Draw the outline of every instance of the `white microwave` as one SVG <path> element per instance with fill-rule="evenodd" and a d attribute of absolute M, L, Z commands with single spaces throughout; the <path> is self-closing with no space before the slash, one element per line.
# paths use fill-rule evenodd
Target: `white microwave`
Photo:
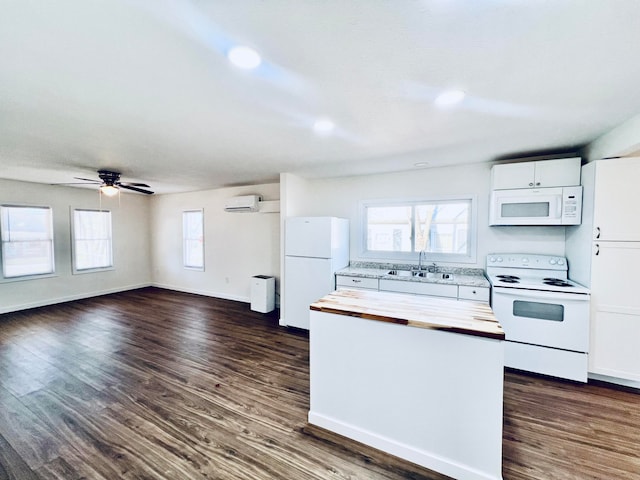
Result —
<path fill-rule="evenodd" d="M 498 190 L 492 191 L 490 203 L 490 225 L 577 225 L 581 224 L 582 202 L 582 186 L 572 186 L 570 187 L 561 187 L 530 189 Z"/>

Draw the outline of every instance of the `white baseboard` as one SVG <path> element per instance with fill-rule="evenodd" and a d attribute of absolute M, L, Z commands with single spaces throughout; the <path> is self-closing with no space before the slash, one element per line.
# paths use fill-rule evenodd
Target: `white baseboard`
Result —
<path fill-rule="evenodd" d="M 180 286 L 158 283 L 153 282 L 151 286 L 180 292 L 189 293 L 211 297 L 242 302 L 245 303 L 250 303 L 250 298 L 248 297 L 227 294 L 219 292 L 215 292 L 206 290 L 186 288 Z"/>
<path fill-rule="evenodd" d="M 233 295 L 205 290 L 195 289 L 190 289 L 172 285 L 156 283 L 146 283 L 142 284 L 130 285 L 115 288 L 89 292 L 61 297 L 51 298 L 22 304 L 5 306 L 0 307 L 0 314 L 35 308 L 88 298 L 142 288 L 151 286 L 170 290 L 201 295 L 211 297 L 242 302 L 245 303 L 250 303 L 250 298 L 248 297 Z"/>
<path fill-rule="evenodd" d="M 501 480 L 502 476 L 494 476 L 427 451 L 416 448 L 358 427 L 335 419 L 328 416 L 310 411 L 308 415 L 308 422 L 362 443 L 429 469 L 439 472 L 459 480 Z"/>
<path fill-rule="evenodd" d="M 638 381 L 631 380 L 610 376 L 602 374 L 592 373 L 588 374 L 589 379 L 597 380 L 624 386 L 633 388 L 640 389 L 640 382 Z"/>
<path fill-rule="evenodd" d="M 60 297 L 51 298 L 17 305 L 13 305 L 0 307 L 0 314 L 8 313 L 23 310 L 57 304 L 77 300 L 126 291 L 152 286 L 149 282 L 143 284 L 129 285 L 110 289 L 88 292 Z"/>

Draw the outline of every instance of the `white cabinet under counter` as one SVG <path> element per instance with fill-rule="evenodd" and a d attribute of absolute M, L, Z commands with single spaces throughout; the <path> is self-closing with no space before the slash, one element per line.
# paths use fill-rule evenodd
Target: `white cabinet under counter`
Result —
<path fill-rule="evenodd" d="M 477 301 L 485 303 L 489 303 L 490 297 L 490 288 L 486 287 L 459 285 L 458 288 L 458 299 L 471 300 Z"/>
<path fill-rule="evenodd" d="M 428 276 L 415 276 L 411 270 L 402 270 L 392 266 L 388 268 L 369 268 L 348 267 L 336 273 L 336 290 L 350 289 L 363 290 L 375 290 L 416 295 L 440 297 L 489 303 L 490 297 L 490 286 L 481 269 L 453 269 L 449 274 L 441 272 L 447 278 L 440 278 Z"/>
<path fill-rule="evenodd" d="M 379 282 L 378 278 L 358 277 L 354 276 L 340 275 L 336 275 L 336 289 L 340 290 L 340 287 L 345 287 L 353 289 L 379 290 Z"/>
<path fill-rule="evenodd" d="M 458 286 L 453 284 L 445 284 L 421 282 L 412 282 L 399 280 L 381 279 L 380 281 L 379 290 L 400 293 L 404 293 L 442 297 L 457 298 L 458 294 Z"/>

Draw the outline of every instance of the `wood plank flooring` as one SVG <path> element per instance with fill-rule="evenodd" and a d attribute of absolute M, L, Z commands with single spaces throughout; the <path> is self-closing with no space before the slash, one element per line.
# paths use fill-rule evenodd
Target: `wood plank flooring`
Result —
<path fill-rule="evenodd" d="M 308 386 L 308 334 L 278 327 L 276 315 L 251 312 L 247 304 L 150 288 L 13 313 L 0 316 L 0 479 L 385 479 L 443 479 L 447 478 L 307 424 Z M 640 479 L 640 394 L 599 385 L 584 385 L 509 372 L 505 376 L 504 479 Z"/>

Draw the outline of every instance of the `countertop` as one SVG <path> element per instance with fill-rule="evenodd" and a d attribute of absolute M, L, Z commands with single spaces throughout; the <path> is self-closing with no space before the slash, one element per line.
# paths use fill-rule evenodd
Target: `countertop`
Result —
<path fill-rule="evenodd" d="M 467 269 L 461 268 L 443 269 L 439 269 L 439 273 L 452 273 L 453 279 L 439 279 L 420 277 L 399 276 L 387 274 L 389 271 L 395 269 L 409 269 L 412 267 L 396 266 L 391 265 L 384 268 L 377 268 L 358 266 L 352 265 L 336 272 L 336 275 L 342 275 L 354 277 L 368 278 L 387 279 L 401 281 L 458 285 L 489 288 L 490 284 L 480 269 Z"/>
<path fill-rule="evenodd" d="M 387 322 L 419 328 L 431 329 L 504 340 L 504 332 L 489 305 L 475 302 L 461 302 L 453 299 L 425 296 L 416 296 L 386 292 L 355 290 L 342 290 L 328 294 L 310 306 L 311 310 L 348 316 L 352 316 L 370 320 Z"/>

